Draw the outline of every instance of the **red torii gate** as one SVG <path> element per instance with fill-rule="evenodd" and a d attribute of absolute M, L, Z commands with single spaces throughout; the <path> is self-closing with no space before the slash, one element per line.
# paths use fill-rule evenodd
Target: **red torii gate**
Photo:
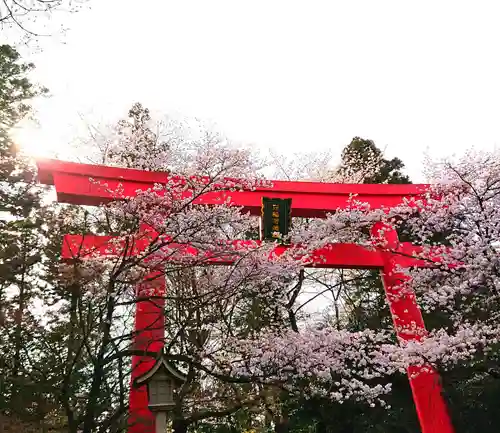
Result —
<path fill-rule="evenodd" d="M 369 250 L 354 244 L 335 244 L 316 252 L 309 265 L 334 268 L 355 268 L 380 269 L 397 336 L 405 340 L 416 339 L 425 334 L 425 326 L 413 293 L 401 294 L 400 281 L 409 278 L 397 271 L 398 267 L 423 266 L 424 262 L 410 257 L 418 248 L 409 243 L 400 243 L 396 232 L 376 224 L 371 231 L 376 235 L 382 233 L 391 252 L 379 250 Z M 231 203 L 241 207 L 253 215 L 260 215 L 263 196 L 274 198 L 292 198 L 292 216 L 324 218 L 327 213 L 346 208 L 352 194 L 356 194 L 358 200 L 369 204 L 372 209 L 398 205 L 406 198 L 417 197 L 429 189 L 427 185 L 336 184 L 313 182 L 272 181 L 272 186 L 259 188 L 253 191 L 231 192 Z M 95 205 L 113 200 L 111 192 L 120 185 L 125 196 L 135 196 L 137 190 L 145 190 L 157 183 L 166 184 L 168 174 L 162 173 L 50 160 L 38 160 L 38 178 L 41 183 L 55 186 L 58 201 L 72 204 Z M 438 374 L 428 367 L 410 367 L 408 374 L 418 416 L 423 433 L 453 433 L 453 429 L 443 397 Z M 163 301 L 158 300 L 154 303 L 145 301 L 137 301 L 135 323 L 135 348 L 159 353 L 163 344 Z M 148 408 L 147 389 L 130 386 L 130 420 L 129 433 L 154 433 L 154 418 Z M 66 235 L 63 245 L 62 258 L 74 258 L 78 249 L 106 249 L 111 236 L 74 236 Z M 132 373 L 131 384 L 151 367 L 155 360 L 135 355 L 132 360 Z M 148 279 L 137 288 L 137 295 L 154 285 L 158 294 L 165 294 L 165 280 L 156 274 L 156 278 Z M 220 204 L 220 194 L 210 193 L 194 201 L 200 204 Z M 275 250 L 278 255 L 287 248 L 279 245 Z M 147 247 L 147 239 L 143 243 L 138 249 Z M 229 257 L 223 264 L 232 264 Z M 213 263 L 222 264 L 220 258 Z"/>

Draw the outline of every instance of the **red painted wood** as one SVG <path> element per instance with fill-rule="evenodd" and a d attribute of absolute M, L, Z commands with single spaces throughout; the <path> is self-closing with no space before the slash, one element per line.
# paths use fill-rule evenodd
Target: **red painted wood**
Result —
<path fill-rule="evenodd" d="M 142 283 L 137 286 L 136 293 L 137 298 L 148 298 L 136 303 L 135 326 L 134 330 L 135 334 L 133 343 L 134 349 L 143 351 L 160 352 L 164 344 L 164 311 L 165 279 L 161 272 L 153 272 L 146 277 Z M 149 356 L 133 355 L 132 360 L 132 366 L 129 405 L 128 433 L 155 433 L 155 417 L 148 408 L 148 401 L 147 386 L 136 387 L 135 380 L 153 367 L 155 360 Z M 148 297 L 153 295 L 160 297 L 152 299 Z"/>
<path fill-rule="evenodd" d="M 407 285 L 411 278 L 397 269 L 414 264 L 406 256 L 389 253 L 382 253 L 384 260 L 384 267 L 382 273 L 382 277 L 395 329 L 398 337 L 406 341 L 419 340 L 427 334 L 422 315 L 417 303 L 414 291 Z M 413 366 L 408 369 L 408 375 L 417 413 L 421 427 L 423 433 L 453 433 L 454 431 L 442 393 L 439 374 L 429 365 Z M 411 248 L 407 243 L 404 247 L 399 243 L 397 232 L 381 223 L 376 223 L 371 231 L 375 237 L 379 237 L 379 231 L 384 231 L 382 236 L 387 241 L 386 248 L 396 252 L 407 252 Z"/>
<path fill-rule="evenodd" d="M 273 185 L 268 188 L 258 188 L 254 191 L 209 193 L 194 202 L 201 204 L 218 204 L 230 195 L 232 204 L 242 207 L 253 215 L 261 215 L 261 198 L 265 196 L 273 198 L 292 198 L 292 215 L 298 217 L 324 217 L 326 213 L 345 208 L 351 195 L 355 194 L 358 201 L 369 203 L 372 208 L 389 207 L 400 204 L 404 197 L 417 197 L 428 189 L 428 185 L 391 185 L 369 184 L 340 184 L 313 182 L 270 181 Z M 40 182 L 55 186 L 59 201 L 75 204 L 94 205 L 109 201 L 112 197 L 109 190 L 114 191 L 121 183 L 125 196 L 135 196 L 137 190 L 145 190 L 152 187 L 154 183 L 165 183 L 168 177 L 168 173 L 156 173 L 137 170 L 41 159 L 38 163 L 38 175 Z M 100 184 L 90 183 L 89 178 L 92 178 Z M 107 188 L 100 186 L 106 184 Z"/>
<path fill-rule="evenodd" d="M 305 265 L 309 267 L 328 268 L 344 268 L 375 269 L 383 267 L 383 258 L 379 251 L 370 249 L 354 244 L 333 244 L 317 250 L 311 255 L 310 260 Z M 83 258 L 124 255 L 134 255 L 144 251 L 149 246 L 149 239 L 140 237 L 132 246 L 128 245 L 128 252 L 124 251 L 125 246 L 124 242 L 116 243 L 111 236 L 79 235 L 65 235 L 61 255 L 63 259 L 68 260 L 76 258 Z M 199 257 L 199 266 L 212 265 L 232 265 L 237 257 L 228 254 L 226 257 L 214 256 L 207 252 L 202 253 L 188 245 L 181 245 L 172 243 L 167 246 L 172 249 L 176 248 L 183 254 Z M 230 241 L 231 247 L 238 251 L 246 250 L 250 248 L 258 248 L 261 243 L 260 241 Z M 279 256 L 287 250 L 290 246 L 276 246 L 272 254 Z"/>

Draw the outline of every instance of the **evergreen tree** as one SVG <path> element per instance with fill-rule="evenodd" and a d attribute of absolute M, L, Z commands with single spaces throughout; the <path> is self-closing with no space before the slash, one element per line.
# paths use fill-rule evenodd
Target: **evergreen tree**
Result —
<path fill-rule="evenodd" d="M 362 178 L 361 183 L 386 184 L 406 184 L 411 182 L 408 176 L 403 174 L 404 163 L 398 158 L 387 159 L 383 157 L 383 153 L 375 144 L 372 140 L 364 139 L 355 136 L 350 143 L 346 146 L 342 152 L 341 163 L 338 169 L 338 174 L 346 178 Z"/>
<path fill-rule="evenodd" d="M 418 433 L 419 427 L 407 377 L 403 375 L 391 378 L 393 391 L 390 397 L 390 409 L 378 407 L 369 408 L 365 405 L 350 401 L 340 405 L 325 399 L 292 399 L 287 402 L 291 414 L 289 428 L 293 432 L 337 433 Z M 346 327 L 354 332 L 369 328 L 374 329 L 393 329 L 392 321 L 385 297 L 385 293 L 379 271 L 347 270 L 332 270 L 324 273 L 326 277 L 322 282 L 323 286 L 336 286 L 337 295 L 334 300 L 336 305 L 334 316 L 329 321 L 331 326 Z M 403 173 L 404 165 L 400 158 L 387 159 L 373 141 L 356 137 L 342 150 L 341 163 L 334 174 L 334 178 L 346 182 L 397 184 L 411 183 L 409 178 Z"/>
<path fill-rule="evenodd" d="M 32 83 L 27 76 L 35 65 L 22 62 L 19 53 L 10 45 L 0 45 L 0 52 L 0 409 L 1 413 L 28 421 L 42 419 L 50 409 L 41 384 L 34 382 L 33 373 L 27 366 L 29 354 L 37 340 L 35 336 L 40 330 L 40 324 L 35 313 L 34 303 L 39 299 L 41 286 L 39 277 L 42 264 L 42 249 L 45 217 L 41 201 L 41 190 L 35 183 L 35 170 L 27 158 L 21 155 L 20 150 L 12 138 L 11 132 L 13 127 L 30 113 L 30 100 L 35 97 L 44 94 L 47 90 Z"/>

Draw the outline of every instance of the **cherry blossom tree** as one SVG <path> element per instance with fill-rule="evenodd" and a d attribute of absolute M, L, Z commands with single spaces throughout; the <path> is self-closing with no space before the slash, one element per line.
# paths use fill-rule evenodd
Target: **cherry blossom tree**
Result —
<path fill-rule="evenodd" d="M 55 13 L 60 12 L 78 12 L 87 2 L 87 0 L 0 0 L 0 28 L 4 31 L 11 29 L 15 30 L 26 38 L 29 39 L 48 35 L 47 28 L 47 24 Z"/>
<path fill-rule="evenodd" d="M 433 187 L 424 199 L 409 202 L 392 209 L 371 210 L 366 204 L 353 201 L 350 209 L 336 212 L 324 220 L 313 220 L 292 234 L 292 239 L 311 250 L 335 242 L 356 242 L 371 247 L 388 248 L 381 238 L 370 236 L 369 228 L 380 222 L 414 239 L 415 244 L 423 246 L 421 252 L 413 256 L 428 262 L 428 268 L 401 269 L 412 278 L 401 287 L 403 291 L 410 288 L 416 291 L 423 310 L 433 319 L 431 329 L 420 341 L 395 341 L 386 331 L 352 333 L 330 329 L 319 331 L 312 329 L 302 333 L 270 333 L 265 338 L 249 340 L 245 343 L 238 341 L 237 346 L 246 348 L 246 356 L 234 368 L 259 373 L 266 369 L 278 380 L 288 376 L 300 379 L 310 375 L 316 379 L 311 382 L 316 385 L 323 379 L 327 382 L 330 397 L 340 400 L 353 396 L 360 397 L 372 402 L 383 395 L 386 388 L 370 385 L 374 378 L 400 371 L 411 365 L 431 364 L 443 370 L 465 363 L 496 375 L 497 347 L 499 340 L 498 310 L 500 213 L 499 209 L 500 161 L 498 153 L 471 152 L 459 161 L 445 161 L 428 166 Z M 344 364 L 343 353 L 348 353 Z M 349 347 L 357 348 L 351 354 Z M 338 374 L 341 380 L 334 378 Z"/>
<path fill-rule="evenodd" d="M 238 243 L 255 230 L 256 219 L 228 203 L 226 196 L 233 191 L 267 184 L 257 175 L 260 162 L 247 150 L 233 146 L 218 133 L 201 131 L 186 139 L 182 137 L 164 141 L 151 129 L 148 112 L 137 105 L 131 111 L 129 121 L 122 121 L 110 136 L 103 141 L 108 163 L 121 166 L 149 168 L 169 173 L 167 183 L 139 193 L 135 198 L 124 198 L 119 188 L 113 191 L 116 200 L 87 214 L 87 224 L 82 225 L 81 232 L 107 233 L 116 236 L 105 250 L 94 250 L 82 244 L 75 251 L 75 258 L 61 268 L 61 283 L 74 292 L 76 287 L 81 296 L 79 303 L 93 312 L 92 322 L 100 324 L 97 328 L 87 324 L 92 336 L 99 331 L 100 336 L 89 345 L 85 335 L 72 346 L 70 359 L 84 353 L 91 358 L 89 386 L 83 393 L 84 406 L 72 405 L 75 425 L 83 425 L 83 430 L 105 429 L 112 418 L 118 418 L 126 412 L 122 392 L 114 397 L 115 412 L 102 410 L 109 401 L 108 394 L 102 392 L 102 388 L 127 389 L 126 381 L 130 371 L 129 356 L 140 354 L 133 347 L 133 310 L 136 303 L 163 298 L 166 302 L 166 341 L 168 353 L 188 374 L 189 380 L 180 397 L 176 411 L 177 431 L 184 430 L 188 424 L 210 417 L 222 416 L 242 408 L 259 405 L 268 389 L 262 378 L 252 378 L 226 375 L 218 354 L 232 334 L 258 332 L 259 326 L 247 327 L 248 308 L 255 300 L 280 297 L 292 274 L 298 272 L 300 263 L 285 256 L 270 258 L 274 244 Z M 167 280 L 167 294 L 153 290 L 141 291 L 139 301 L 134 287 L 150 275 Z M 220 205 L 209 207 L 196 204 L 197 198 L 206 193 L 220 196 Z M 204 266 L 218 261 L 223 262 L 234 261 L 233 266 Z"/>

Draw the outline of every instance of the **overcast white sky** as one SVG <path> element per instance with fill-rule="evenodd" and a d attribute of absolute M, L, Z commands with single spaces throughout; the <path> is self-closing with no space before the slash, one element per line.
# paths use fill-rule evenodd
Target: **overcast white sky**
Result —
<path fill-rule="evenodd" d="M 355 135 L 372 139 L 390 155 L 402 157 L 414 179 L 418 179 L 424 152 L 428 149 L 435 155 L 453 154 L 469 147 L 491 148 L 500 142 L 500 1 L 464 1 L 347 0 L 343 1 L 211 0 L 92 0 L 92 9 L 66 18 L 70 31 L 62 44 L 58 38 L 44 42 L 44 50 L 32 58 L 37 66 L 37 79 L 49 88 L 54 96 L 38 105 L 41 128 L 24 135 L 39 154 L 54 149 L 64 150 L 76 132 L 80 113 L 97 119 L 112 120 L 125 114 L 132 102 L 139 101 L 156 111 L 194 116 L 215 121 L 230 137 L 285 152 L 331 149 L 340 151 Z"/>

